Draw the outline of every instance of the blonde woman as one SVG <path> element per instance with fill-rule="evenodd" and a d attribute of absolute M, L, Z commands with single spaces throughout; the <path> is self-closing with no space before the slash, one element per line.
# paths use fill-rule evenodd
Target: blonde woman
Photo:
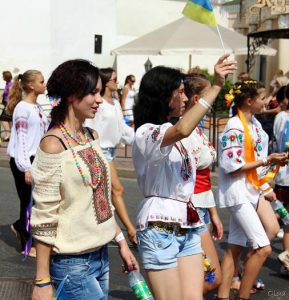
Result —
<path fill-rule="evenodd" d="M 11 225 L 11 229 L 16 235 L 21 245 L 22 254 L 28 247 L 27 243 L 29 239 L 29 234 L 26 229 L 27 221 L 27 211 L 30 203 L 31 195 L 31 186 L 32 180 L 30 171 L 32 163 L 41 139 L 48 127 L 48 122 L 41 106 L 36 102 L 39 95 L 44 94 L 46 87 L 43 76 L 40 71 L 34 70 L 29 70 L 24 73 L 19 75 L 15 78 L 9 94 L 9 101 L 7 107 L 7 113 L 13 116 L 13 122 L 10 139 L 6 153 L 10 156 L 10 166 L 14 179 L 18 196 L 20 200 L 20 215 L 18 220 Z M 28 254 L 31 256 L 37 255 L 33 246 Z"/>

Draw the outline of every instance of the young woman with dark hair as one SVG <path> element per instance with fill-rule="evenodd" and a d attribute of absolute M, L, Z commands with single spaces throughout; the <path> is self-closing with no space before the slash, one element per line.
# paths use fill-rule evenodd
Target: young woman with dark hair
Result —
<path fill-rule="evenodd" d="M 27 217 L 27 213 L 31 200 L 31 186 L 32 182 L 31 173 L 31 165 L 42 137 L 46 132 L 48 125 L 48 121 L 41 106 L 36 102 L 39 95 L 44 94 L 45 90 L 45 84 L 43 76 L 40 71 L 34 70 L 29 70 L 21 74 L 15 78 L 9 94 L 9 101 L 7 107 L 7 113 L 13 116 L 13 120 L 10 140 L 7 149 L 7 153 L 10 157 L 10 167 L 13 175 L 18 196 L 20 200 L 20 215 L 18 220 L 11 225 L 11 228 L 17 237 L 21 244 L 21 251 L 24 252 L 30 237 L 29 232 L 27 232 L 27 225 L 29 221 Z M 33 246 L 29 253 L 24 254 L 35 257 L 36 252 Z"/>
<path fill-rule="evenodd" d="M 134 244 L 136 244 L 136 230 L 128 215 L 123 196 L 124 192 L 124 189 L 120 181 L 114 161 L 116 153 L 116 146 L 120 143 L 131 144 L 134 138 L 134 130 L 125 124 L 119 101 L 114 98 L 114 94 L 117 90 L 117 76 L 115 71 L 111 68 L 100 69 L 100 77 L 102 81 L 102 89 L 100 93 L 102 97 L 103 101 L 93 119 L 86 119 L 85 125 L 97 131 L 99 136 L 100 146 L 110 166 L 112 186 L 112 202 L 121 221 L 126 227 L 129 239 Z"/>
<path fill-rule="evenodd" d="M 275 200 L 276 196 L 269 184 L 269 164 L 285 164 L 288 160 L 288 155 L 284 153 L 268 155 L 268 136 L 254 116 L 263 111 L 266 97 L 264 86 L 257 81 L 249 79 L 244 81 L 235 83 L 230 93 L 234 100 L 237 115 L 230 119 L 219 139 L 220 158 L 219 163 L 219 206 L 227 208 L 231 215 L 228 242 L 228 247 L 224 255 L 221 266 L 222 272 L 222 282 L 218 290 L 218 299 L 229 299 L 230 289 L 235 268 L 239 260 L 242 249 L 247 246 L 253 249 L 247 256 L 239 290 L 239 299 L 249 299 L 251 289 L 262 266 L 271 252 L 270 240 L 274 238 L 279 229 L 279 226 L 269 201 Z"/>
<path fill-rule="evenodd" d="M 130 125 L 133 126 L 133 108 L 135 101 L 135 94 L 136 94 L 134 89 L 133 86 L 136 80 L 134 75 L 128 75 L 125 80 L 124 86 L 122 91 L 121 104 L 122 109 L 126 118 L 130 121 Z"/>
<path fill-rule="evenodd" d="M 161 66 L 153 68 L 144 75 L 141 81 L 138 100 L 134 108 L 134 114 L 136 130 L 136 136 L 133 146 L 133 158 L 139 185 L 144 198 L 140 204 L 137 215 L 137 233 L 139 253 L 151 287 L 153 295 L 155 300 L 187 299 L 202 300 L 204 274 L 200 238 L 195 228 L 202 225 L 190 198 L 194 191 L 195 175 L 194 157 L 181 141 L 190 135 L 213 102 L 222 88 L 226 75 L 233 73 L 235 69 L 235 62 L 225 61 L 229 55 L 225 55 L 220 58 L 215 66 L 216 81 L 214 85 L 208 89 L 198 103 L 184 113 L 188 99 L 184 92 L 184 75 L 178 70 Z M 181 116 L 183 117 L 173 125 L 170 121 Z"/>
<path fill-rule="evenodd" d="M 210 168 L 216 157 L 216 152 L 199 124 L 184 142 L 189 151 L 193 154 L 196 166 L 196 175 L 195 188 L 191 200 L 196 208 L 199 215 L 203 222 L 206 226 L 199 227 L 198 229 L 201 239 L 201 243 L 203 251 L 210 261 L 210 266 L 211 270 L 214 270 L 215 278 L 213 282 L 210 282 L 209 274 L 207 277 L 204 286 L 203 294 L 206 294 L 220 285 L 221 281 L 221 269 L 216 249 L 212 240 L 220 240 L 223 235 L 223 227 L 217 211 L 213 193 L 211 189 Z M 189 73 L 185 81 L 185 92 L 189 100 L 188 102 L 187 109 L 194 105 L 196 105 L 206 92 L 211 87 L 211 83 L 206 76 L 200 73 Z M 212 229 L 212 235 L 211 237 L 210 230 Z M 212 228 L 210 225 L 212 222 Z"/>
<path fill-rule="evenodd" d="M 98 68 L 84 60 L 70 60 L 58 66 L 53 72 L 47 83 L 47 92 L 53 106 L 51 117 L 54 125 L 47 133 L 43 139 L 37 152 L 32 168 L 32 174 L 34 183 L 33 196 L 35 204 L 32 210 L 31 221 L 31 229 L 36 242 L 37 256 L 35 284 L 32 297 L 33 300 L 51 300 L 53 295 L 52 284 L 57 288 L 56 295 L 57 299 L 108 299 L 109 268 L 107 243 L 114 238 L 118 244 L 121 258 L 129 269 L 139 269 L 135 258 L 130 251 L 123 235 L 114 218 L 113 207 L 111 203 L 111 190 L 110 169 L 99 147 L 97 132 L 83 127 L 85 119 L 94 117 L 102 100 L 100 93 L 102 86 Z"/>

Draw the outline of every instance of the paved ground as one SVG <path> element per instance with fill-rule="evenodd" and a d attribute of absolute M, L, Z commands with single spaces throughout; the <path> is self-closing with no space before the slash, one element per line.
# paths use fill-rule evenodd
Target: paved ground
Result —
<path fill-rule="evenodd" d="M 30 299 L 27 295 L 30 293 L 31 281 L 33 277 L 35 264 L 34 259 L 29 258 L 25 261 L 22 260 L 15 237 L 11 231 L 9 225 L 17 218 L 18 212 L 18 200 L 14 186 L 13 178 L 9 169 L 0 167 L 0 265 L 0 300 L 26 300 Z M 289 299 L 289 289 L 288 278 L 278 276 L 279 265 L 276 260 L 277 253 L 281 252 L 281 241 L 276 239 L 273 243 L 273 254 L 267 261 L 262 271 L 261 275 L 267 286 L 266 291 L 252 296 L 252 300 L 264 300 L 268 299 L 281 300 Z M 109 248 L 111 268 L 110 283 L 110 295 L 109 299 L 113 300 L 122 299 L 128 300 L 134 298 L 127 284 L 127 277 L 120 272 L 120 267 L 121 263 L 118 256 L 118 250 L 114 245 L 110 245 Z M 131 216 L 133 216 L 138 202 L 141 198 L 138 190 L 136 181 L 133 179 L 122 179 L 125 189 L 125 193 L 128 209 Z M 218 243 L 217 247 L 220 258 L 226 246 L 226 234 L 222 241 Z M 228 215 L 222 209 L 221 215 L 226 231 L 228 227 Z M 213 295 L 208 295 L 206 299 L 213 299 Z M 17 290 L 21 290 L 21 293 L 17 295 Z M 11 291 L 15 293 L 11 298 Z"/>

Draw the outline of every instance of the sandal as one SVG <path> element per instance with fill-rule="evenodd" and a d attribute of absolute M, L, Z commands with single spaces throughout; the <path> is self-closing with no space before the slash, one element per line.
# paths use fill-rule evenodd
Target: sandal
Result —
<path fill-rule="evenodd" d="M 231 285 L 231 289 L 230 287 L 231 290 L 239 291 L 241 283 L 240 277 L 238 280 L 237 278 L 237 276 L 235 279 L 234 277 Z M 252 294 L 256 294 L 257 292 L 257 287 L 256 289 L 255 285 L 251 288 L 250 292 L 251 296 Z M 265 289 L 265 286 L 263 283 L 264 287 Z"/>

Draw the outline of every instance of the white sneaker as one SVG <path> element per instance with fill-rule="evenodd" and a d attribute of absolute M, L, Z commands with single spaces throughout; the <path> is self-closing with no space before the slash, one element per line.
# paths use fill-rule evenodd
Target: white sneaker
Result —
<path fill-rule="evenodd" d="M 285 250 L 287 251 L 284 251 L 278 255 L 278 259 L 280 263 L 289 269 L 289 251 Z"/>
<path fill-rule="evenodd" d="M 277 236 L 279 239 L 283 239 L 284 235 L 284 230 L 281 228 L 277 234 Z"/>

